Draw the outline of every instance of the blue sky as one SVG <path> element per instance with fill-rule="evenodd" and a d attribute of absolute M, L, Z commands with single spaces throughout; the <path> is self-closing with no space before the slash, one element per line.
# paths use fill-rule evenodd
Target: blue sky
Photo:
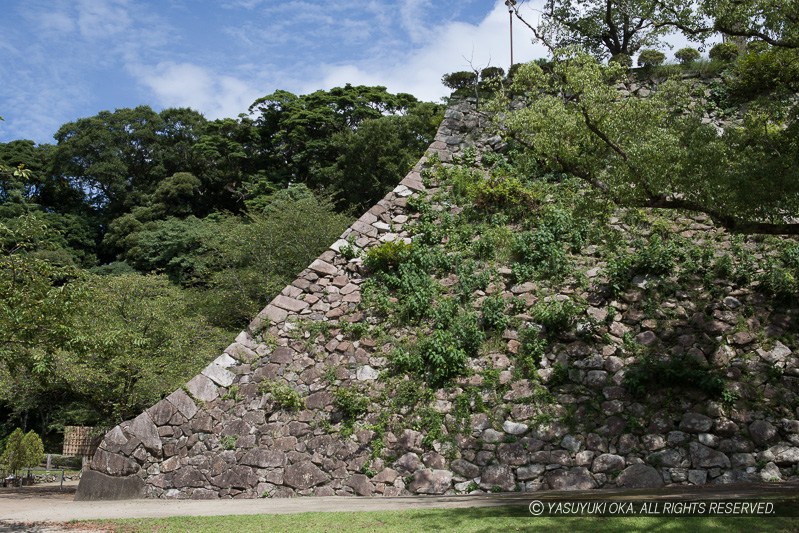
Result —
<path fill-rule="evenodd" d="M 444 73 L 489 65 L 508 68 L 508 13 L 501 0 L 460 0 L 453 2 L 419 0 L 4 0 L 0 31 L 0 117 L 0 142 L 23 138 L 53 143 L 52 135 L 64 123 L 107 110 L 145 104 L 159 110 L 168 107 L 192 107 L 211 119 L 242 114 L 255 99 L 281 88 L 300 94 L 346 84 L 385 85 L 393 92 L 409 92 L 423 99 L 436 101 L 449 92 L 439 82 Z M 514 54 L 517 62 L 545 55 L 520 25 L 516 26 Z"/>

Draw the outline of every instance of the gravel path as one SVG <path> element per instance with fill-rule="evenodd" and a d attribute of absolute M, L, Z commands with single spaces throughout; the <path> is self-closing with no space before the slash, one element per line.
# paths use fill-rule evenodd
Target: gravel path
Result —
<path fill-rule="evenodd" d="M 278 514 L 310 512 L 362 511 L 501 506 L 506 505 L 525 505 L 534 500 L 571 500 L 580 498 L 619 500 L 692 499 L 749 499 L 764 496 L 799 499 L 799 484 L 765 484 L 723 485 L 653 490 L 612 490 L 565 492 L 516 493 L 464 496 L 425 496 L 389 498 L 325 497 L 282 499 L 216 500 L 197 501 L 185 500 L 140 500 L 81 502 L 74 501 L 75 484 L 60 491 L 58 485 L 50 486 L 27 487 L 20 489 L 0 489 L 0 533 L 22 531 L 45 533 L 60 531 L 82 532 L 86 529 L 69 529 L 65 522 L 76 520 L 134 518 L 153 518 L 175 516 L 205 516 L 247 514 Z"/>

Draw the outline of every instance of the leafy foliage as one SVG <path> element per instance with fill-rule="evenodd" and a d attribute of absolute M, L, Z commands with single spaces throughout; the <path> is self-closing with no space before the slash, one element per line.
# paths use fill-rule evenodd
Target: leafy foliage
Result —
<path fill-rule="evenodd" d="M 400 264 L 407 261 L 411 250 L 411 246 L 402 241 L 390 241 L 370 248 L 364 259 L 364 266 L 373 273 L 396 271 Z"/>
<path fill-rule="evenodd" d="M 578 177 L 621 205 L 696 210 L 710 214 L 718 223 L 736 231 L 782 233 L 796 230 L 784 221 L 784 213 L 799 213 L 799 190 L 795 189 L 798 158 L 793 156 L 799 147 L 793 140 L 796 122 L 791 119 L 785 127 L 778 126 L 787 109 L 783 106 L 752 109 L 746 114 L 740 127 L 730 126 L 720 135 L 713 126 L 702 123 L 701 111 L 690 107 L 690 87 L 677 79 L 665 83 L 649 98 L 618 98 L 618 92 L 610 82 L 625 78 L 623 69 L 613 65 L 603 66 L 583 53 L 573 52 L 559 57 L 550 76 L 535 65 L 525 65 L 517 74 L 514 84 L 538 96 L 527 107 L 510 113 L 504 123 L 512 137 L 529 149 L 544 167 L 555 172 L 568 172 Z"/>
<path fill-rule="evenodd" d="M 689 47 L 685 47 L 680 49 L 674 54 L 676 59 L 682 64 L 690 64 L 700 59 L 701 55 L 699 51 L 694 48 Z"/>
<path fill-rule="evenodd" d="M 546 302 L 540 302 L 534 305 L 530 312 L 535 322 L 543 326 L 547 336 L 554 338 L 566 332 L 574 325 L 577 315 L 584 311 L 580 307 L 571 300 L 553 300 Z"/>
<path fill-rule="evenodd" d="M 555 49 L 576 45 L 599 58 L 623 56 L 631 56 L 644 47 L 658 45 L 674 23 L 686 24 L 696 16 L 690 11 L 690 2 L 679 0 L 660 1 L 654 0 L 637 0 L 633 1 L 601 0 L 580 1 L 572 0 L 545 0 L 542 11 L 544 16 L 535 32 Z"/>
<path fill-rule="evenodd" d="M 67 345 L 71 348 L 64 356 L 64 366 L 70 385 L 79 395 L 90 400 L 98 421 L 116 423 L 132 416 L 159 400 L 164 391 L 175 390 L 190 376 L 200 370 L 224 345 L 226 332 L 212 326 L 191 311 L 191 304 L 186 294 L 162 276 L 143 276 L 136 274 L 91 278 L 87 280 L 86 297 L 77 314 L 75 323 L 76 333 Z"/>
<path fill-rule="evenodd" d="M 25 434 L 21 428 L 16 428 L 6 439 L 5 446 L 0 460 L 0 464 L 5 471 L 15 475 L 22 469 L 38 466 L 44 457 L 44 449 L 42 441 L 38 434 L 33 431 L 29 431 Z"/>
<path fill-rule="evenodd" d="M 259 384 L 259 391 L 265 394 L 270 394 L 275 404 L 278 408 L 290 411 L 296 411 L 304 408 L 305 404 L 298 392 L 293 389 L 288 385 L 274 381 L 265 381 Z"/>
<path fill-rule="evenodd" d="M 345 421 L 351 424 L 354 420 L 368 411 L 369 403 L 369 398 L 356 388 L 350 387 L 339 387 L 333 392 L 334 400 L 334 404 L 338 410 L 342 413 Z"/>
<path fill-rule="evenodd" d="M 727 62 L 732 61 L 738 57 L 739 53 L 738 46 L 732 42 L 723 42 L 715 45 L 710 49 L 709 54 L 710 59 L 718 61 Z"/>
<path fill-rule="evenodd" d="M 641 51 L 638 58 L 638 65 L 645 68 L 650 68 L 660 66 L 666 60 L 665 54 L 657 50 L 650 49 L 646 49 Z"/>
<path fill-rule="evenodd" d="M 447 87 L 455 91 L 469 89 L 475 86 L 479 77 L 476 73 L 469 71 L 460 71 L 447 74 L 442 77 L 442 83 Z"/>

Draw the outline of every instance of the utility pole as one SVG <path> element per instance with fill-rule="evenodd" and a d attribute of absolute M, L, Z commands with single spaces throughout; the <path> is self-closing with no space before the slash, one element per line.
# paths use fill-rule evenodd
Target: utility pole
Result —
<path fill-rule="evenodd" d="M 516 4 L 516 0 L 505 0 L 505 5 L 507 6 L 509 15 L 510 42 L 510 67 L 512 67 L 514 63 L 513 54 L 513 20 L 514 8 Z"/>

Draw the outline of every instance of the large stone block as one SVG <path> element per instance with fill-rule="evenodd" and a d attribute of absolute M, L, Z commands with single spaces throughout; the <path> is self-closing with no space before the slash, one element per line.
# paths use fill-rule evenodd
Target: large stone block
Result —
<path fill-rule="evenodd" d="M 451 467 L 453 471 L 462 476 L 470 479 L 478 477 L 480 474 L 480 470 L 478 466 L 471 463 L 463 459 L 457 459 L 451 462 Z"/>
<path fill-rule="evenodd" d="M 101 447 L 110 452 L 113 453 L 119 452 L 128 442 L 128 438 L 124 433 L 119 425 L 116 425 L 112 430 L 108 431 L 104 437 Z"/>
<path fill-rule="evenodd" d="M 779 466 L 786 467 L 799 465 L 799 447 L 793 446 L 783 443 L 781 443 L 766 450 L 760 454 L 760 459 L 766 461 L 773 462 Z"/>
<path fill-rule="evenodd" d="M 762 420 L 758 420 L 748 425 L 749 433 L 752 440 L 756 445 L 762 447 L 774 444 L 779 437 L 777 430 L 773 425 L 766 421 Z"/>
<path fill-rule="evenodd" d="M 656 488 L 664 486 L 664 480 L 657 470 L 651 466 L 643 464 L 635 464 L 628 467 L 621 473 L 617 479 L 617 483 L 619 487 L 630 488 Z"/>
<path fill-rule="evenodd" d="M 563 469 L 554 470 L 546 474 L 546 480 L 552 490 L 585 490 L 597 488 L 597 484 L 588 469 L 584 467 L 575 467 L 567 470 Z"/>
<path fill-rule="evenodd" d="M 93 470 L 87 470 L 82 473 L 74 501 L 119 500 L 144 498 L 145 494 L 145 484 L 142 478 L 136 475 L 120 477 L 107 475 Z"/>
<path fill-rule="evenodd" d="M 592 470 L 593 473 L 599 473 L 618 472 L 623 470 L 626 465 L 625 459 L 618 455 L 605 453 L 598 456 L 594 459 Z"/>
<path fill-rule="evenodd" d="M 214 363 L 212 363 L 205 368 L 202 372 L 202 374 L 209 378 L 218 385 L 224 387 L 229 387 L 235 381 L 235 375 L 231 372 L 220 366 Z"/>
<path fill-rule="evenodd" d="M 715 467 L 730 468 L 731 464 L 729 458 L 723 453 L 698 443 L 699 442 L 690 442 L 689 449 L 693 468 L 710 468 Z"/>
<path fill-rule="evenodd" d="M 296 489 L 304 490 L 329 481 L 329 476 L 310 461 L 305 461 L 300 463 L 289 465 L 284 470 L 284 483 L 289 486 Z"/>
<path fill-rule="evenodd" d="M 167 425 L 177 411 L 176 407 L 172 403 L 165 399 L 163 399 L 147 410 L 152 420 L 156 426 L 162 426 Z"/>
<path fill-rule="evenodd" d="M 445 470 L 422 469 L 415 472 L 412 481 L 408 487 L 409 491 L 419 494 L 443 494 L 451 488 L 452 480 L 452 472 Z"/>
<path fill-rule="evenodd" d="M 516 484 L 514 476 L 510 468 L 506 465 L 488 465 L 483 471 L 480 483 L 480 487 L 486 490 L 495 490 L 496 487 L 505 492 L 516 490 Z"/>
<path fill-rule="evenodd" d="M 186 387 L 193 397 L 205 402 L 209 402 L 215 399 L 219 396 L 217 387 L 207 376 L 200 374 L 190 380 L 186 385 Z"/>
<path fill-rule="evenodd" d="M 161 455 L 162 449 L 162 442 L 156 426 L 148 413 L 144 412 L 134 419 L 127 428 L 128 432 L 138 438 L 147 450 L 153 455 L 157 457 Z"/>
<path fill-rule="evenodd" d="M 705 433 L 709 431 L 713 425 L 714 422 L 712 418 L 706 416 L 698 413 L 686 413 L 682 418 L 679 428 L 681 430 L 690 433 Z"/>
<path fill-rule="evenodd" d="M 282 467 L 285 463 L 285 454 L 279 451 L 268 450 L 262 448 L 258 448 L 249 451 L 241 458 L 241 464 L 262 468 L 273 467 Z"/>
<path fill-rule="evenodd" d="M 96 471 L 109 475 L 116 476 L 127 476 L 138 472 L 139 468 L 138 464 L 130 458 L 116 453 L 110 453 L 101 448 L 96 451 L 92 461 L 91 468 Z"/>
<path fill-rule="evenodd" d="M 199 409 L 196 404 L 188 394 L 180 389 L 167 396 L 166 400 L 173 404 L 180 413 L 188 420 L 192 419 Z"/>
<path fill-rule="evenodd" d="M 362 474 L 353 474 L 346 483 L 346 485 L 352 488 L 358 496 L 372 496 L 374 492 L 374 485 L 369 480 L 367 476 Z"/>

